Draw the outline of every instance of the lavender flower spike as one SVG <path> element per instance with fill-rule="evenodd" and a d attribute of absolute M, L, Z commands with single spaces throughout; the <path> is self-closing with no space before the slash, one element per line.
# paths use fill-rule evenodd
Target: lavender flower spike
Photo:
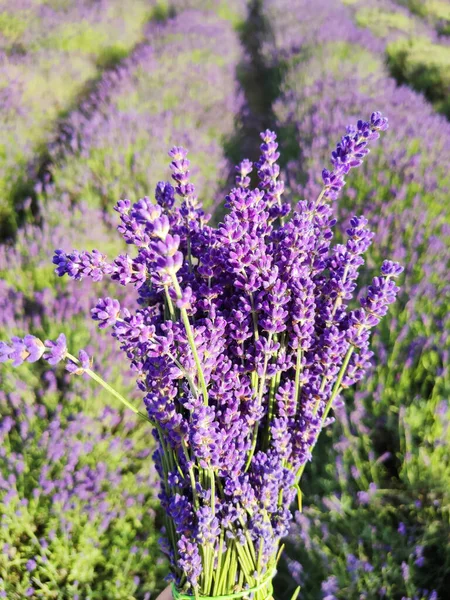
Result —
<path fill-rule="evenodd" d="M 351 168 L 357 167 L 361 165 L 365 156 L 369 153 L 368 142 L 377 139 L 380 131 L 385 131 L 388 127 L 388 120 L 379 112 L 373 112 L 369 122 L 359 120 L 355 128 L 352 126 L 347 128 L 347 133 L 337 145 L 336 149 L 332 152 L 331 161 L 334 168 L 331 172 L 326 169 L 323 170 L 322 175 L 324 186 L 325 197 L 331 199 L 336 199 L 338 194 L 345 184 L 344 176 L 348 174 Z"/>
<path fill-rule="evenodd" d="M 0 362 L 13 361 L 13 367 L 19 366 L 25 362 L 37 362 L 42 356 L 50 365 L 55 365 L 66 358 L 67 352 L 66 338 L 64 334 L 60 334 L 56 341 L 46 340 L 45 344 L 38 338 L 31 335 L 26 335 L 23 339 L 13 335 L 10 343 L 0 342 Z"/>

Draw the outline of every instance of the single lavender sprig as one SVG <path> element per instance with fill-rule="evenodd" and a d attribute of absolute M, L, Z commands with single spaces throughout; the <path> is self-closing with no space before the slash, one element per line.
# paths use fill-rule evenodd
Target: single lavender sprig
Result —
<path fill-rule="evenodd" d="M 112 267 L 106 261 L 106 256 L 95 250 L 91 252 L 78 252 L 76 250 L 69 254 L 65 254 L 62 250 L 56 250 L 53 262 L 57 267 L 55 271 L 60 277 L 67 274 L 72 278 L 76 280 L 81 280 L 85 277 L 90 277 L 95 281 L 101 281 L 104 276 L 112 272 Z"/>
<path fill-rule="evenodd" d="M 322 192 L 326 198 L 332 200 L 336 199 L 339 193 L 345 184 L 345 177 L 351 169 L 360 166 L 363 162 L 364 157 L 369 153 L 368 143 L 379 138 L 380 132 L 388 129 L 388 120 L 379 112 L 373 112 L 369 122 L 358 120 L 356 127 L 352 126 L 347 128 L 347 133 L 337 145 L 331 156 L 331 162 L 334 170 L 330 171 L 325 168 L 322 173 L 322 177 L 324 184 L 324 191 Z"/>
<path fill-rule="evenodd" d="M 27 335 L 23 338 L 13 336 L 9 343 L 0 341 L 0 362 L 6 363 L 12 359 L 14 367 L 18 367 L 25 362 L 33 363 L 42 358 L 53 367 L 62 362 L 66 362 L 66 370 L 71 373 L 76 375 L 80 375 L 85 373 L 118 399 L 128 408 L 145 420 L 151 422 L 147 415 L 143 414 L 91 369 L 92 363 L 92 359 L 85 350 L 81 349 L 77 358 L 68 352 L 67 343 L 65 335 L 61 332 L 56 341 L 48 340 L 44 342 L 35 336 Z"/>

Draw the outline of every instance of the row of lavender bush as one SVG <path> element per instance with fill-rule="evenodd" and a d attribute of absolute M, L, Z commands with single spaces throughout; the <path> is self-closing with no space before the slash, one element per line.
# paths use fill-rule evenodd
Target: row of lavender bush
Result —
<path fill-rule="evenodd" d="M 112 199 L 126 197 L 133 201 L 147 194 L 158 173 L 167 173 L 165 149 L 178 142 L 193 148 L 192 158 L 203 167 L 194 173 L 200 194 L 207 207 L 214 200 L 221 182 L 227 178 L 229 167 L 223 153 L 223 141 L 233 134 L 235 115 L 239 113 L 242 103 L 236 80 L 236 66 L 241 57 L 239 41 L 230 23 L 213 13 L 186 9 L 180 16 L 165 23 L 150 23 L 146 32 L 149 42 L 143 44 L 115 70 L 106 74 L 95 90 L 61 126 L 59 136 L 49 147 L 51 162 L 48 174 L 50 185 L 39 186 L 40 204 L 46 204 L 54 197 L 73 203 L 81 199 L 90 206 L 111 209 Z"/>
<path fill-rule="evenodd" d="M 367 30 L 356 27 L 351 9 L 334 0 L 264 0 L 264 14 L 273 31 L 273 41 L 263 47 L 268 68 L 279 63 L 283 72 L 280 97 L 272 105 L 283 148 L 290 153 L 284 168 L 289 185 L 301 197 L 315 197 L 321 185 L 316 176 L 326 159 L 327 143 L 370 104 L 389 114 L 391 129 L 378 146 L 368 164 L 349 181 L 340 217 L 348 217 L 358 210 L 368 218 L 376 233 L 375 250 L 389 254 L 406 265 L 401 298 L 391 319 L 376 340 L 376 357 L 367 392 L 347 396 L 348 404 L 337 411 L 339 424 L 322 447 L 323 462 L 316 460 L 309 470 L 308 505 L 298 519 L 298 543 L 293 539 L 290 568 L 304 586 L 304 598 L 401 598 L 422 599 L 444 597 L 448 579 L 448 491 L 450 487 L 450 466 L 445 448 L 449 441 L 449 302 L 449 213 L 447 202 L 450 181 L 446 159 L 450 150 L 450 126 L 420 96 L 405 87 L 399 87 L 386 75 L 379 39 Z M 381 257 L 372 250 L 368 258 L 371 268 L 379 264 Z"/>
<path fill-rule="evenodd" d="M 156 0 L 134 0 L 128 7 L 120 0 L 80 0 L 76 1 L 56 0 L 0 0 L 0 208 L 1 230 L 3 234 L 11 233 L 16 223 L 15 201 L 27 180 L 27 165 L 51 133 L 58 117 L 69 109 L 88 82 L 96 78 L 103 67 L 125 56 L 143 36 L 143 27 L 149 19 L 162 13 L 167 3 Z"/>
<path fill-rule="evenodd" d="M 153 191 L 156 175 L 166 163 L 167 149 L 176 142 L 191 146 L 203 169 L 194 174 L 202 199 L 211 204 L 228 169 L 222 142 L 234 133 L 234 115 L 239 112 L 243 101 L 235 76 L 241 53 L 235 26 L 245 12 L 245 2 L 208 3 L 174 2 L 173 9 L 179 13 L 168 21 L 148 24 L 145 42 L 114 69 L 106 72 L 94 89 L 62 123 L 47 152 L 52 161 L 35 185 L 39 208 L 39 224 L 28 224 L 18 231 L 16 242 L 0 246 L 0 334 L 4 337 L 29 330 L 43 337 L 55 336 L 54 323 L 62 323 L 70 347 L 88 347 L 93 356 L 103 356 L 96 368 L 116 389 L 129 392 L 127 377 L 121 379 L 118 355 L 108 341 L 98 333 L 90 319 L 90 299 L 105 292 L 105 284 L 92 283 L 90 288 L 56 280 L 51 263 L 52 249 L 99 245 L 116 253 L 113 206 L 121 196 L 133 199 Z M 148 458 L 154 448 L 150 428 L 115 410 L 110 396 L 90 387 L 62 370 L 55 375 L 32 365 L 16 373 L 0 365 L 1 447 L 0 503 L 2 515 L 0 544 L 0 597 L 23 598 L 147 598 L 162 585 L 165 568 L 156 549 L 159 521 L 155 508 L 156 491 L 155 476 Z"/>
<path fill-rule="evenodd" d="M 445 0 L 429 0 L 425 2 L 421 0 L 397 0 L 398 4 L 406 6 L 414 13 L 420 16 L 433 26 L 440 33 L 446 35 L 450 35 L 450 4 Z"/>
<path fill-rule="evenodd" d="M 386 57 L 391 72 L 399 82 L 408 84 L 425 95 L 434 105 L 435 109 L 450 117 L 449 93 L 450 89 L 450 40 L 445 35 L 445 20 L 429 18 L 432 14 L 446 16 L 450 23 L 450 10 L 448 6 L 443 8 L 439 1 L 416 2 L 416 0 L 356 0 L 340 0 L 349 7 L 358 26 L 368 28 L 385 47 Z"/>

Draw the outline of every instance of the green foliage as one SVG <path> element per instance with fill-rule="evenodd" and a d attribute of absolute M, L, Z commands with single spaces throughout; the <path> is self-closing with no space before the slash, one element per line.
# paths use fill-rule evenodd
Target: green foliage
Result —
<path fill-rule="evenodd" d="M 22 15 L 19 13 L 13 14 L 3 10 L 0 14 L 0 34 L 10 43 L 16 43 L 21 37 L 27 27 L 26 13 Z"/>
<path fill-rule="evenodd" d="M 49 34 L 44 40 L 39 43 L 39 47 L 70 53 L 97 54 L 103 49 L 108 39 L 107 31 L 99 31 L 95 28 L 87 23 L 79 22 L 81 23 L 68 23 Z"/>
<path fill-rule="evenodd" d="M 426 19 L 434 25 L 439 32 L 450 36 L 450 5 L 447 0 L 402 0 L 402 4 L 405 4 L 413 12 Z"/>
<path fill-rule="evenodd" d="M 149 467 L 149 442 L 151 435 L 148 428 L 138 426 L 134 417 L 122 418 L 112 410 L 90 419 L 80 411 L 80 401 L 68 394 L 62 412 L 48 392 L 36 411 L 36 397 L 27 406 L 25 393 L 20 406 L 23 415 L 15 419 L 11 431 L 1 435 L 6 458 L 0 464 L 0 482 L 9 477 L 9 490 L 0 492 L 1 527 L 0 532 L 0 592 L 4 591 L 10 600 L 21 600 L 30 595 L 34 598 L 57 599 L 89 598 L 99 600 L 106 598 L 142 600 L 149 593 L 153 594 L 166 569 L 157 547 L 156 501 L 151 480 L 155 476 Z M 8 414 L 8 405 L 2 401 L 3 419 Z M 54 481 L 54 489 L 50 488 L 44 481 Z"/>
<path fill-rule="evenodd" d="M 386 49 L 388 65 L 396 79 L 409 84 L 426 95 L 428 99 L 436 105 L 436 109 L 450 117 L 450 47 L 433 43 L 423 38 L 406 40 L 398 40 L 389 44 Z"/>
<path fill-rule="evenodd" d="M 381 9 L 373 8 L 362 8 L 356 12 L 356 22 L 359 26 L 368 28 L 376 35 L 383 37 L 387 36 L 392 31 L 400 31 L 404 33 L 412 33 L 416 27 L 414 21 L 407 16 L 401 13 L 387 12 Z"/>
<path fill-rule="evenodd" d="M 239 0 L 236 1 L 232 0 L 173 0 L 172 5 L 177 12 L 191 8 L 206 11 L 212 11 L 222 19 L 229 21 L 235 29 L 241 28 L 246 18 L 246 8 L 245 4 Z"/>

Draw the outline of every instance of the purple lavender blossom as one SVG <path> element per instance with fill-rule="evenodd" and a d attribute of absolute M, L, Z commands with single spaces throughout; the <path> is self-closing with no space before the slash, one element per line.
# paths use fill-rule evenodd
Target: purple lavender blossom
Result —
<path fill-rule="evenodd" d="M 95 321 L 99 321 L 99 328 L 103 329 L 116 323 L 120 313 L 121 308 L 118 300 L 107 297 L 108 298 L 103 299 L 99 299 L 96 306 L 91 310 L 92 317 Z"/>
<path fill-rule="evenodd" d="M 82 252 L 74 251 L 70 254 L 66 254 L 61 250 L 56 250 L 53 258 L 53 262 L 56 266 L 56 273 L 60 276 L 67 274 L 72 278 L 77 280 L 81 280 L 85 277 L 90 277 L 95 281 L 101 281 L 104 276 L 112 272 L 112 267 L 106 261 L 106 256 L 95 250 L 91 252 Z"/>
<path fill-rule="evenodd" d="M 79 364 L 77 364 L 71 360 L 66 364 L 66 370 L 71 373 L 75 375 L 79 375 L 83 374 L 86 369 L 90 369 L 91 367 L 92 360 L 89 356 L 85 350 L 81 349 L 78 354 Z"/>
<path fill-rule="evenodd" d="M 26 566 L 27 571 L 31 572 L 36 568 L 37 564 L 35 560 L 33 559 L 31 559 L 27 561 Z"/>
<path fill-rule="evenodd" d="M 334 168 L 331 172 L 327 169 L 323 169 L 322 176 L 325 188 L 325 196 L 331 199 L 335 199 L 345 184 L 344 176 L 348 174 L 351 169 L 359 166 L 363 163 L 363 159 L 369 152 L 367 146 L 370 141 L 378 139 L 380 131 L 385 131 L 388 127 L 388 120 L 382 116 L 380 112 L 375 112 L 371 114 L 370 123 L 360 120 L 355 127 L 347 127 L 347 133 L 337 145 L 336 150 L 332 151 L 331 161 Z"/>
<path fill-rule="evenodd" d="M 23 339 L 18 337 L 12 337 L 10 345 L 0 341 L 0 362 L 4 362 L 8 360 L 13 360 L 13 366 L 16 367 L 21 365 L 25 361 L 32 363 L 38 361 L 42 356 L 45 350 L 45 347 L 41 340 L 31 335 L 26 335 Z"/>
<path fill-rule="evenodd" d="M 66 338 L 64 334 L 60 334 L 57 339 L 56 342 L 51 340 L 46 340 L 45 345 L 46 351 L 43 357 L 50 365 L 55 365 L 65 359 L 67 354 L 67 345 Z"/>
<path fill-rule="evenodd" d="M 202 572 L 202 562 L 197 545 L 183 535 L 179 539 L 177 546 L 177 549 L 179 557 L 178 562 L 179 567 L 183 570 L 191 585 L 195 588 L 198 584 L 198 580 Z"/>

